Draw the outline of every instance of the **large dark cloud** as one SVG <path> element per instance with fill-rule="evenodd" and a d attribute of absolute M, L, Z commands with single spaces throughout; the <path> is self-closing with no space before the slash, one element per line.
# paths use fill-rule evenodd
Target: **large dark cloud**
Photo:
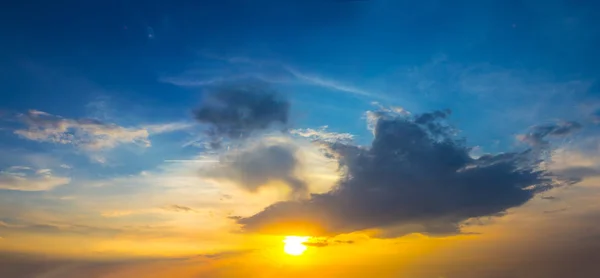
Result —
<path fill-rule="evenodd" d="M 279 181 L 284 183 L 291 189 L 293 198 L 299 198 L 306 197 L 308 190 L 306 183 L 295 174 L 300 164 L 296 154 L 297 148 L 293 145 L 280 142 L 272 143 L 260 143 L 253 145 L 241 150 L 234 151 L 225 156 L 221 164 L 212 168 L 206 169 L 204 175 L 207 176 L 232 181 L 251 192 L 255 192 L 272 181 Z"/>
<path fill-rule="evenodd" d="M 459 223 L 468 218 L 497 215 L 510 208 L 520 206 L 529 200 L 537 193 L 554 185 L 547 173 L 537 169 L 538 159 L 533 152 L 508 153 L 496 155 L 487 155 L 474 159 L 469 154 L 470 149 L 460 140 L 453 138 L 451 129 L 440 121 L 449 115 L 449 111 L 439 111 L 412 117 L 390 115 L 379 112 L 374 132 L 375 136 L 371 146 L 366 147 L 337 143 L 329 144 L 330 155 L 339 159 L 343 175 L 334 190 L 324 194 L 313 194 L 309 200 L 278 202 L 252 216 L 238 219 L 243 229 L 248 232 L 271 232 L 289 234 L 300 233 L 321 234 L 337 234 L 373 228 L 395 229 L 400 233 L 421 232 L 434 234 L 455 233 L 460 231 Z M 564 132 L 554 129 L 545 134 Z"/>
<path fill-rule="evenodd" d="M 209 125 L 209 134 L 215 143 L 221 142 L 221 138 L 226 138 L 235 140 L 246 138 L 256 131 L 263 131 L 274 125 L 278 124 L 283 125 L 287 124 L 289 115 L 289 102 L 285 100 L 275 91 L 271 89 L 265 84 L 257 82 L 245 82 L 247 83 L 230 84 L 217 87 L 208 92 L 202 104 L 195 112 L 195 118 L 200 122 Z"/>

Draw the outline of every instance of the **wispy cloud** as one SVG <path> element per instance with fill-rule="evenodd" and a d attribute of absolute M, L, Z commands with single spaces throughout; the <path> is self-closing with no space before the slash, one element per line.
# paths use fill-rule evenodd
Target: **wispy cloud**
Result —
<path fill-rule="evenodd" d="M 104 123 L 98 120 L 92 119 L 69 119 L 47 113 L 42 111 L 30 110 L 29 112 L 21 116 L 22 122 L 27 125 L 26 129 L 15 130 L 15 134 L 27 139 L 35 141 L 74 145 L 87 150 L 96 150 L 109 149 L 121 144 L 131 143 L 146 147 L 151 145 L 148 138 L 149 134 L 148 130 L 141 128 L 128 128 L 110 123 Z"/>
<path fill-rule="evenodd" d="M 377 97 L 376 94 L 364 89 L 335 80 L 324 77 L 302 72 L 289 66 L 282 67 L 288 72 L 298 79 L 312 85 L 318 86 L 333 90 L 352 94 L 360 96 L 373 97 Z"/>
<path fill-rule="evenodd" d="M 321 87 L 330 90 L 357 96 L 382 99 L 382 96 L 367 89 L 339 80 L 301 70 L 297 68 L 282 62 L 274 61 L 259 60 L 246 57 L 224 57 L 216 55 L 205 55 L 201 57 L 211 60 L 221 61 L 224 65 L 216 65 L 217 69 L 198 71 L 200 70 L 193 69 L 178 76 L 169 76 L 160 78 L 159 81 L 185 87 L 196 87 L 209 86 L 237 80 L 250 79 L 256 79 L 271 83 L 295 83 Z"/>
<path fill-rule="evenodd" d="M 70 119 L 36 110 L 31 110 L 26 113 L 19 116 L 18 119 L 27 127 L 13 131 L 15 134 L 23 138 L 34 141 L 74 146 L 86 152 L 98 162 L 102 162 L 103 159 L 99 152 L 111 149 L 121 145 L 132 144 L 145 148 L 151 146 L 150 135 L 165 133 L 186 129 L 192 127 L 191 123 L 180 122 L 159 124 L 142 125 L 131 127 L 126 127 L 113 123 L 108 123 L 95 119 L 86 118 L 76 119 Z"/>
<path fill-rule="evenodd" d="M 180 205 L 172 204 L 174 205 L 170 205 L 162 207 L 163 210 L 175 212 L 195 212 L 195 210 L 189 207 Z"/>
<path fill-rule="evenodd" d="M 291 134 L 310 139 L 316 141 L 331 143 L 338 142 L 343 142 L 347 143 L 352 141 L 354 139 L 354 135 L 349 133 L 339 133 L 327 131 L 328 126 L 323 126 L 316 129 L 310 128 L 300 129 L 296 129 L 290 130 Z"/>
<path fill-rule="evenodd" d="M 58 186 L 64 185 L 70 183 L 70 177 L 55 176 L 50 169 L 44 169 L 34 170 L 28 167 L 18 166 L 13 166 L 4 171 L 0 171 L 0 189 L 19 191 L 45 191 L 50 190 Z"/>

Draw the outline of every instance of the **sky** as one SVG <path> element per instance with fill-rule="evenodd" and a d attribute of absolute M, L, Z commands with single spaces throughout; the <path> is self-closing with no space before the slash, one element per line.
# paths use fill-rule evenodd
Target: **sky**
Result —
<path fill-rule="evenodd" d="M 0 277 L 301 277 L 522 278 L 597 277 L 600 245 L 600 110 L 600 56 L 596 54 L 600 39 L 600 6 L 592 1 L 472 1 L 311 0 L 91 1 L 19 1 L 0 9 L 0 167 Z M 283 251 L 288 236 L 306 237 L 304 254 L 295 257 Z"/>

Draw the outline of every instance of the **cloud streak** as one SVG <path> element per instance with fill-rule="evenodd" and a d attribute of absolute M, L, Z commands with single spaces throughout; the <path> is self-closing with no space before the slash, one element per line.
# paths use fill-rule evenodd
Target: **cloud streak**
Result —
<path fill-rule="evenodd" d="M 372 97 L 376 97 L 373 93 L 363 89 L 334 80 L 314 75 L 301 72 L 293 68 L 288 66 L 284 66 L 284 69 L 298 79 L 309 84 L 323 87 L 331 90 L 344 92 L 359 96 Z"/>

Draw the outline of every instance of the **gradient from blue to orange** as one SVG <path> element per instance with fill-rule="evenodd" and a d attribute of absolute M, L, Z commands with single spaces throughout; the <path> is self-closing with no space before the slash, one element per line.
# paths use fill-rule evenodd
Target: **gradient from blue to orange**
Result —
<path fill-rule="evenodd" d="M 335 0 L 179 1 L 20 1 L 0 10 L 2 45 L 0 53 L 0 247 L 0 267 L 11 277 L 103 277 L 283 277 L 366 277 L 590 277 L 599 241 L 598 179 L 600 171 L 598 136 L 600 56 L 596 55 L 600 39 L 598 5 L 589 1 L 339 1 Z M 297 177 L 312 194 L 330 192 L 341 176 L 336 159 L 324 155 L 313 139 L 342 141 L 369 147 L 373 138 L 373 111 L 415 115 L 448 108 L 453 112 L 446 120 L 465 141 L 472 157 L 540 148 L 540 168 L 558 173 L 573 184 L 537 194 L 523 205 L 461 221 L 457 231 L 416 220 L 405 225 L 365 225 L 343 219 L 328 222 L 344 225 L 344 232 L 317 235 L 306 242 L 307 250 L 300 256 L 284 256 L 283 237 L 301 234 L 240 232 L 240 219 L 256 215 L 270 205 L 289 199 L 295 189 L 285 185 Z M 236 145 L 241 151 L 260 149 L 262 144 L 288 146 L 298 153 L 294 173 L 248 187 L 243 179 L 215 174 L 213 166 L 223 162 L 223 154 L 207 147 L 206 125 L 193 117 L 213 86 L 250 81 L 264 82 L 290 103 L 288 132 L 272 129 Z"/>

